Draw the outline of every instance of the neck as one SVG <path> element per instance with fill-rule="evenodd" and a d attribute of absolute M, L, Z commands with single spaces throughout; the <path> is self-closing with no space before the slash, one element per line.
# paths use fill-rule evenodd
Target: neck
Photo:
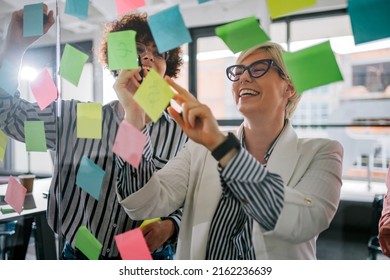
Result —
<path fill-rule="evenodd" d="M 267 162 L 264 160 L 264 156 L 269 148 L 270 146 L 280 133 L 284 126 L 284 121 L 283 119 L 276 122 L 260 123 L 252 123 L 245 120 L 244 125 L 243 131 L 245 138 L 245 144 L 248 151 L 251 154 L 260 162 L 263 164 Z"/>

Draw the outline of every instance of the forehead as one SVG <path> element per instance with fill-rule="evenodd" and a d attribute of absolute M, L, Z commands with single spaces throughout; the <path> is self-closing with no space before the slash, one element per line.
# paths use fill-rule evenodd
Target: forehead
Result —
<path fill-rule="evenodd" d="M 239 59 L 236 63 L 248 65 L 255 61 L 263 59 L 272 59 L 272 58 L 266 50 L 257 50 L 253 52 L 252 52 L 249 54 L 247 54 Z"/>

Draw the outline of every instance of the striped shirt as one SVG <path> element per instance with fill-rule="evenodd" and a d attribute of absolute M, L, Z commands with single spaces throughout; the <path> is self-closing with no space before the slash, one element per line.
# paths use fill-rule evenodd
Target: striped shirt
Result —
<path fill-rule="evenodd" d="M 218 168 L 222 189 L 222 195 L 211 224 L 210 228 L 206 254 L 206 259 L 211 260 L 252 260 L 256 259 L 254 248 L 252 242 L 252 236 L 253 220 L 257 221 L 266 230 L 272 230 L 276 224 L 279 215 L 283 207 L 284 195 L 284 183 L 279 175 L 268 172 L 265 165 L 261 166 L 259 171 L 258 164 L 245 158 L 249 155 L 243 151 L 240 151 L 232 163 L 224 169 L 220 167 Z M 249 188 L 239 184 L 236 173 L 240 170 L 242 174 L 239 177 L 249 181 L 253 178 L 263 178 L 261 181 L 262 188 L 269 196 L 273 195 L 275 198 L 264 202 L 264 196 L 260 195 L 255 183 Z M 276 144 L 281 132 L 268 149 L 264 156 L 267 161 L 270 156 Z M 241 137 L 241 145 L 245 148 L 244 134 L 242 132 Z M 267 203 L 275 201 L 271 207 Z M 266 191 L 272 188 L 272 192 Z M 234 181 L 229 179 L 235 177 Z"/>
<path fill-rule="evenodd" d="M 47 217 L 49 225 L 55 232 L 63 235 L 73 248 L 75 247 L 75 239 L 78 228 L 85 225 L 103 246 L 101 253 L 103 257 L 117 257 L 119 254 L 114 241 L 114 236 L 139 226 L 142 221 L 132 221 L 127 215 L 118 202 L 115 189 L 118 173 L 112 149 L 118 127 L 124 118 L 117 111 L 118 100 L 102 106 L 102 139 L 93 139 L 77 138 L 77 132 L 76 121 L 78 100 L 61 101 L 61 118 L 56 117 L 56 104 L 53 103 L 42 111 L 36 103 L 31 103 L 19 98 L 19 92 L 12 96 L 7 94 L 0 89 L 0 127 L 7 135 L 21 142 L 25 142 L 24 127 L 24 121 L 40 120 L 44 122 L 46 139 L 48 149 L 57 150 L 58 159 L 54 167 L 54 172 L 49 194 Z M 187 140 L 181 129 L 165 111 L 157 123 L 149 122 L 144 131 L 148 136 L 148 146 L 152 147 L 152 151 L 147 157 L 152 158 L 157 169 L 161 168 L 170 158 L 174 157 Z M 82 156 L 86 156 L 105 171 L 99 200 L 95 199 L 76 185 L 76 177 Z M 181 219 L 181 211 L 176 211 L 170 217 L 179 223 Z M 58 121 L 58 132 L 56 122 Z"/>

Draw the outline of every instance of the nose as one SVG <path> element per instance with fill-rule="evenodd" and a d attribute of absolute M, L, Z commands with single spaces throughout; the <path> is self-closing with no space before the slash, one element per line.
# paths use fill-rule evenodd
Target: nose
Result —
<path fill-rule="evenodd" d="M 154 61 L 154 57 L 153 53 L 149 50 L 147 50 L 141 55 L 143 56 L 141 56 L 143 60 L 149 60 Z"/>
<path fill-rule="evenodd" d="M 249 81 L 251 78 L 249 71 L 248 67 L 247 69 L 246 67 L 243 72 L 240 76 L 239 80 L 241 83 L 245 81 Z"/>

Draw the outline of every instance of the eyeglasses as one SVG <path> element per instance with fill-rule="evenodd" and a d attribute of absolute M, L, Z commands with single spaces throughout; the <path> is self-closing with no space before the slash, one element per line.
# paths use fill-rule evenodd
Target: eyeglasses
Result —
<path fill-rule="evenodd" d="M 151 53 L 155 59 L 168 60 L 169 56 L 169 52 L 165 52 L 160 54 L 155 48 L 152 49 L 147 47 L 147 46 L 142 43 L 138 42 L 136 42 L 137 54 L 140 56 L 144 56 L 146 53 L 147 52 Z"/>
<path fill-rule="evenodd" d="M 243 75 L 245 71 L 248 71 L 250 77 L 255 78 L 259 78 L 263 76 L 268 72 L 271 67 L 272 66 L 276 68 L 280 74 L 284 76 L 285 75 L 282 69 L 271 59 L 263 59 L 254 62 L 248 66 L 240 65 L 235 65 L 229 66 L 226 70 L 226 72 L 228 79 L 234 82 L 239 80 L 242 75 Z"/>

